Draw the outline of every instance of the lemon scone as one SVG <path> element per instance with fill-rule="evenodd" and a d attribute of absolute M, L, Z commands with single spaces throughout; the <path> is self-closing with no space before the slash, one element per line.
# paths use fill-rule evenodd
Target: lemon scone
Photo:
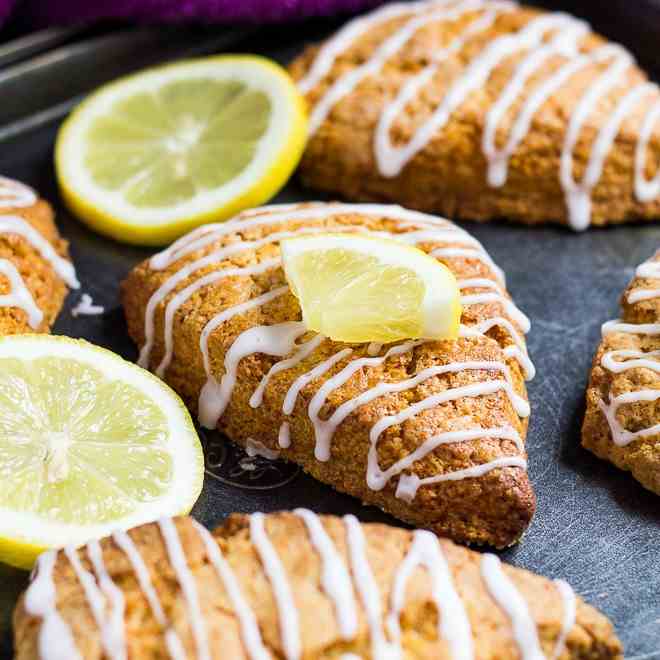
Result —
<path fill-rule="evenodd" d="M 362 524 L 354 517 L 318 516 L 307 510 L 269 514 L 233 515 L 212 534 L 191 518 L 162 519 L 75 550 L 71 547 L 41 555 L 32 583 L 18 603 L 14 617 L 16 659 L 88 658 L 210 658 L 367 660 L 441 658 L 496 660 L 535 658 L 612 660 L 622 658 L 622 648 L 607 617 L 582 601 L 564 580 L 552 580 L 502 564 L 495 555 L 472 552 L 424 531 L 413 532 L 379 524 Z"/>
<path fill-rule="evenodd" d="M 308 48 L 289 68 L 310 105 L 309 142 L 299 171 L 306 185 L 359 200 L 394 201 L 412 208 L 475 220 L 506 218 L 531 225 L 552 220 L 582 230 L 589 226 L 660 218 L 660 94 L 625 49 L 591 32 L 587 24 L 564 13 L 548 13 L 504 0 L 440 0 L 387 5 L 351 22 L 323 44 Z"/>
<path fill-rule="evenodd" d="M 623 470 L 628 470 L 646 488 L 660 495 L 660 251 L 637 268 L 634 278 L 624 293 L 622 299 L 623 317 L 603 324 L 603 337 L 594 359 L 587 395 L 587 409 L 582 431 L 582 445 L 601 458 L 608 460 Z"/>
<path fill-rule="evenodd" d="M 54 214 L 49 204 L 38 197 L 34 191 L 23 184 L 5 177 L 0 177 L 0 336 L 30 332 L 48 332 L 59 312 L 69 288 L 78 288 L 75 271 L 68 257 L 67 244 L 60 237 L 53 220 Z"/>
<path fill-rule="evenodd" d="M 217 428 L 239 445 L 258 444 L 301 466 L 314 477 L 411 523 L 462 541 L 506 546 L 518 540 L 533 515 L 535 500 L 526 472 L 525 438 L 529 408 L 523 379 L 534 374 L 523 337 L 530 323 L 506 293 L 504 275 L 475 238 L 447 220 L 393 206 L 313 203 L 264 207 L 243 213 L 231 222 L 201 227 L 135 268 L 121 286 L 129 332 L 140 348 L 140 363 L 165 379 L 186 401 L 206 428 Z M 458 339 L 401 341 L 393 343 L 337 343 L 306 329 L 297 299 L 287 285 L 281 265 L 279 241 L 297 236 L 328 233 L 376 234 L 418 247 L 446 265 L 459 281 L 463 311 Z"/>

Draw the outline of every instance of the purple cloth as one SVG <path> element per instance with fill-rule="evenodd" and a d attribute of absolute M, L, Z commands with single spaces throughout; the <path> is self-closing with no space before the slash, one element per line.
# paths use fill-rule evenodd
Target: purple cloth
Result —
<path fill-rule="evenodd" d="M 316 16 L 324 16 L 341 13 L 353 13 L 379 4 L 383 0 L 18 0 L 16 10 L 35 26 L 58 25 L 104 18 L 118 18 L 142 21 L 179 21 L 228 22 L 242 21 L 259 22 L 272 22 Z M 15 0 L 0 0 L 0 23 L 9 12 Z"/>
<path fill-rule="evenodd" d="M 0 0 L 0 25 L 2 24 L 9 14 L 14 4 L 14 0 Z"/>

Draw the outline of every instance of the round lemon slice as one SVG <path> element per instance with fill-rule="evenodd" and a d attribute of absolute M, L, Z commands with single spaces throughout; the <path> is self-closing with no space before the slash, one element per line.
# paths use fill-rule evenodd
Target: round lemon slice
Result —
<path fill-rule="evenodd" d="M 461 313 L 460 294 L 455 277 L 448 268 L 419 249 L 388 239 L 342 234 L 323 234 L 284 240 L 281 244 L 283 263 L 287 279 L 302 308 L 303 318 L 309 328 L 337 341 L 350 342 L 391 342 L 406 338 L 457 338 Z"/>
<path fill-rule="evenodd" d="M 103 86 L 83 102 L 64 123 L 58 135 L 55 153 L 56 172 L 65 203 L 84 221 L 98 231 L 124 242 L 153 245 L 166 244 L 201 223 L 227 219 L 243 209 L 265 203 L 283 186 L 298 163 L 305 144 L 307 126 L 304 101 L 288 74 L 278 64 L 257 56 L 214 56 L 153 68 Z"/>
<path fill-rule="evenodd" d="M 29 569 L 38 554 L 46 548 L 81 543 L 164 516 L 188 513 L 202 490 L 204 464 L 201 446 L 191 419 L 182 401 L 169 387 L 155 377 L 109 351 L 80 340 L 40 335 L 23 335 L 0 339 L 0 562 Z"/>

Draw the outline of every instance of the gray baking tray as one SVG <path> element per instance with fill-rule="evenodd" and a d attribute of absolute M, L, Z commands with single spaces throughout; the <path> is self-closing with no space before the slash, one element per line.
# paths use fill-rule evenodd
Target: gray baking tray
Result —
<path fill-rule="evenodd" d="M 538 499 L 537 513 L 521 544 L 501 554 L 507 561 L 551 577 L 568 578 L 575 590 L 612 619 L 630 660 L 660 660 L 660 498 L 644 490 L 630 476 L 597 459 L 579 446 L 585 387 L 602 322 L 618 315 L 618 300 L 635 267 L 660 246 L 660 224 L 593 230 L 580 234 L 557 228 L 530 229 L 503 223 L 484 225 L 466 222 L 461 224 L 478 238 L 507 273 L 509 289 L 518 304 L 533 319 L 528 348 L 539 373 L 529 387 L 532 413 L 528 442 L 530 474 Z M 150 251 L 124 246 L 94 234 L 79 223 L 63 208 L 55 185 L 51 149 L 60 119 L 79 95 L 113 75 L 158 60 L 186 54 L 227 50 L 262 53 L 286 63 L 302 46 L 301 35 L 308 41 L 321 38 L 339 23 L 318 21 L 288 28 L 278 27 L 252 34 L 253 30 L 179 32 L 176 44 L 140 29 L 136 47 L 105 33 L 73 44 L 75 56 L 98 54 L 96 73 L 88 66 L 85 80 L 64 81 L 62 62 L 57 73 L 40 64 L 35 70 L 25 63 L 21 78 L 9 77 L 25 104 L 13 103 L 10 117 L 3 119 L 0 105 L 0 173 L 31 183 L 56 206 L 60 230 L 70 242 L 82 288 L 107 309 L 103 316 L 73 318 L 69 312 L 81 293 L 72 293 L 54 329 L 57 333 L 84 338 L 111 349 L 133 361 L 137 353 L 128 338 L 118 298 L 119 282 L 136 263 L 150 255 Z M 205 435 L 207 470 L 204 491 L 192 514 L 209 527 L 217 525 L 229 512 L 269 511 L 300 506 L 335 514 L 355 513 L 360 519 L 401 524 L 386 515 L 322 485 L 286 463 L 246 462 L 244 455 L 215 434 Z M 0 658 L 11 658 L 10 616 L 16 597 L 26 584 L 27 574 L 0 565 Z M 625 4 L 621 2 L 590 16 L 591 2 L 578 6 L 602 28 L 635 50 L 636 39 L 611 12 Z M 126 57 L 108 72 L 101 63 L 108 43 L 125 45 Z M 275 201 L 309 200 L 319 198 L 300 188 L 294 179 Z M 53 105 L 43 105 L 46 90 L 39 93 L 39 107 L 30 105 L 30 86 L 51 81 Z M 655 16 L 646 3 L 634 4 L 644 17 L 644 6 Z M 645 63 L 654 63 L 654 53 L 646 51 Z M 0 70 L 0 97 L 5 97 Z"/>

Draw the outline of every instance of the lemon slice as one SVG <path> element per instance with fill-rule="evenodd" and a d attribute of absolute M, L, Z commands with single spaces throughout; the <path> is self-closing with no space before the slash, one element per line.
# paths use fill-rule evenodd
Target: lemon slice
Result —
<path fill-rule="evenodd" d="M 292 290 L 300 302 L 307 327 L 337 341 L 352 342 L 391 342 L 406 338 L 455 338 L 458 334 L 461 311 L 460 294 L 455 277 L 448 268 L 419 249 L 387 239 L 341 234 L 324 234 L 284 240 L 281 244 L 284 269 Z"/>
<path fill-rule="evenodd" d="M 28 569 L 40 552 L 49 547 L 77 544 L 166 515 L 188 513 L 198 497 L 203 483 L 203 453 L 190 416 L 179 397 L 156 377 L 109 351 L 80 340 L 40 335 L 23 335 L 0 339 L 0 561 Z"/>
<path fill-rule="evenodd" d="M 55 156 L 56 172 L 63 196 L 70 208 L 93 228 L 123 242 L 153 245 L 165 244 L 203 222 L 225 220 L 245 208 L 260 205 L 273 196 L 288 179 L 302 155 L 307 131 L 304 101 L 288 74 L 278 64 L 257 56 L 213 56 L 150 69 L 103 86 L 80 105 L 62 127 L 58 135 Z"/>

